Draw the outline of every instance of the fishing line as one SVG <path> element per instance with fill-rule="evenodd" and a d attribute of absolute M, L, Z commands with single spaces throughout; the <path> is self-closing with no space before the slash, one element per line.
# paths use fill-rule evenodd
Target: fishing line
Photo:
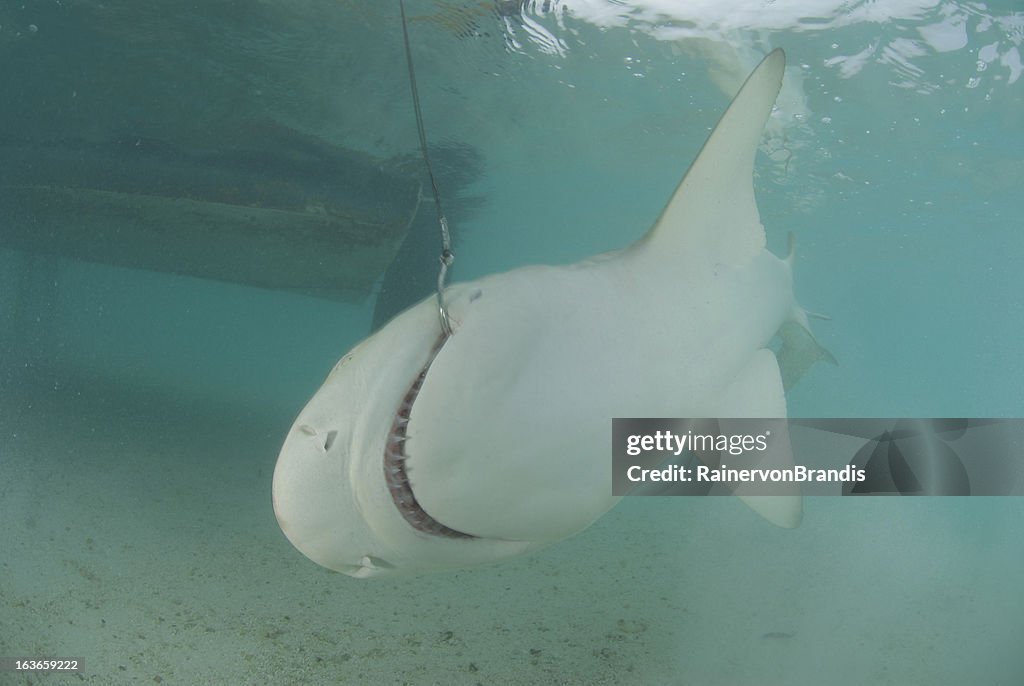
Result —
<path fill-rule="evenodd" d="M 399 0 L 405 52 L 407 60 L 407 68 L 420 146 L 434 198 L 441 235 L 442 250 L 439 258 L 440 266 L 437 281 L 437 301 L 441 328 L 446 339 L 452 332 L 444 299 L 444 290 L 448 269 L 454 261 L 454 255 L 452 251 L 448 221 L 442 209 L 439 189 L 434 175 L 429 154 L 421 107 L 418 92 L 413 59 L 410 44 L 404 0 Z"/>

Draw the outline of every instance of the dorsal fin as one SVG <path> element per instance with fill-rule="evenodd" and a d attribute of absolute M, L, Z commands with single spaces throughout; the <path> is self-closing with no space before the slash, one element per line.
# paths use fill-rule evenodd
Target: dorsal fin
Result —
<path fill-rule="evenodd" d="M 766 57 L 747 79 L 720 120 L 655 224 L 636 247 L 651 247 L 658 253 L 667 253 L 677 260 L 690 255 L 705 262 L 739 264 L 759 253 L 765 247 L 765 237 L 753 192 L 753 165 L 764 126 L 771 112 L 781 86 L 785 65 L 785 54 L 780 48 Z"/>

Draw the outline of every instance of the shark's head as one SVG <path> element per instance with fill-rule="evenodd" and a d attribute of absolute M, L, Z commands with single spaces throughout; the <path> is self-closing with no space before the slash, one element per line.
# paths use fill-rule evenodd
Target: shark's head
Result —
<path fill-rule="evenodd" d="M 426 515 L 415 501 L 404 464 L 404 429 L 415 401 L 416 390 L 443 340 L 437 309 L 427 302 L 410 310 L 345 355 L 333 369 L 321 389 L 299 415 L 285 440 L 273 476 L 273 501 L 276 518 L 289 541 L 310 559 L 328 568 L 359 577 L 387 575 L 465 567 L 514 556 L 550 542 L 496 540 L 452 530 Z M 462 316 L 475 295 L 461 286 L 449 290 L 449 305 Z"/>

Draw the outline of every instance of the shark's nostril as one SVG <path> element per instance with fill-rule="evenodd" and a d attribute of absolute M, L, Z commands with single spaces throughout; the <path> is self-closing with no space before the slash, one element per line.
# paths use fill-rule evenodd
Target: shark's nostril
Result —
<path fill-rule="evenodd" d="M 334 443 L 338 433 L 337 430 L 331 430 L 327 432 L 323 447 L 324 452 L 329 452 Z"/>

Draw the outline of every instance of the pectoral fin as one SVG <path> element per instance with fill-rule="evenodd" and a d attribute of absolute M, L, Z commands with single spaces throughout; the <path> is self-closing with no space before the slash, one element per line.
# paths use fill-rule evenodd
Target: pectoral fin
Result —
<path fill-rule="evenodd" d="M 728 410 L 729 417 L 749 418 L 785 419 L 786 407 L 779 365 L 770 349 L 760 349 L 751 359 L 719 399 L 719 407 Z M 786 528 L 798 527 L 802 517 L 802 499 L 798 484 L 740 485 L 732 492 L 753 510 L 775 525 Z M 769 450 L 748 466 L 766 469 L 785 469 L 793 467 L 794 461 L 785 422 L 776 422 L 769 446 Z M 719 423 L 728 432 L 728 420 L 724 418 Z"/>

